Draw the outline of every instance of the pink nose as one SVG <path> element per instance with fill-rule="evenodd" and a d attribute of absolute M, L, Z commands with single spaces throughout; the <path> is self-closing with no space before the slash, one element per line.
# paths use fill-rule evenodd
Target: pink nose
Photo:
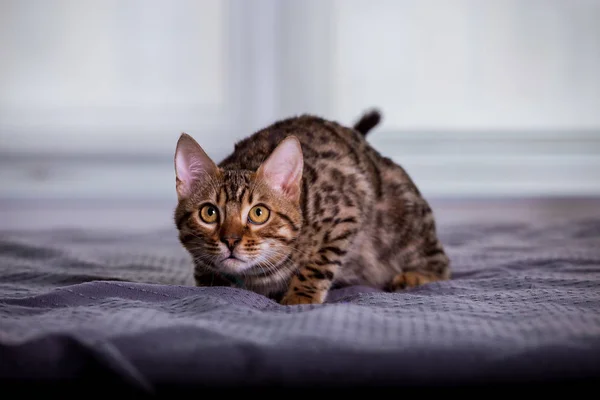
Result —
<path fill-rule="evenodd" d="M 226 236 L 221 238 L 221 241 L 227 245 L 230 250 L 231 250 L 241 241 L 241 237 L 238 235 L 228 235 Z"/>

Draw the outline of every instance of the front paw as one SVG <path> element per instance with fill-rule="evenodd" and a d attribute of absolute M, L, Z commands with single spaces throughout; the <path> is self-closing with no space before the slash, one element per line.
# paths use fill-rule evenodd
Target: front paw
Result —
<path fill-rule="evenodd" d="M 284 296 L 280 303 L 282 305 L 290 305 L 311 304 L 319 304 L 323 303 L 322 296 L 311 295 L 304 293 L 291 293 Z"/>

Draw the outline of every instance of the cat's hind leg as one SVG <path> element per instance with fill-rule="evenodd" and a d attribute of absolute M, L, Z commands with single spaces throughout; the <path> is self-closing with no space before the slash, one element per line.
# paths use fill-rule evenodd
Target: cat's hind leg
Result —
<path fill-rule="evenodd" d="M 433 282 L 446 280 L 450 278 L 450 274 L 449 259 L 439 246 L 436 252 L 423 260 L 423 264 L 417 268 L 413 267 L 395 275 L 385 289 L 392 292 L 416 287 Z"/>
<path fill-rule="evenodd" d="M 443 278 L 434 274 L 428 272 L 420 271 L 407 271 L 395 275 L 388 285 L 386 289 L 391 292 L 412 288 L 416 287 L 439 280 L 443 280 Z"/>

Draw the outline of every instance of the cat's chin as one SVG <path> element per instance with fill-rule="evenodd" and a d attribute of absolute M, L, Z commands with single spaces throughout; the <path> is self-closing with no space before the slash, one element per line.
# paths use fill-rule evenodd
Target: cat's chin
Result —
<path fill-rule="evenodd" d="M 219 269 L 227 273 L 234 274 L 238 274 L 251 267 L 251 264 L 245 261 L 241 260 L 237 258 L 226 258 L 219 263 Z"/>

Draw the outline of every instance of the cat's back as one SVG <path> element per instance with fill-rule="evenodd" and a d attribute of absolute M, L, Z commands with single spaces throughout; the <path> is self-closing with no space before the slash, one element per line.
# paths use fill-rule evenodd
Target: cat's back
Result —
<path fill-rule="evenodd" d="M 413 181 L 403 168 L 388 158 L 383 156 L 371 146 L 360 132 L 337 122 L 312 115 L 306 114 L 278 121 L 236 143 L 233 152 L 218 165 L 226 169 L 239 169 L 256 171 L 260 165 L 273 151 L 282 140 L 291 135 L 297 137 L 301 144 L 304 163 L 303 172 L 304 192 L 333 191 L 357 191 L 368 200 L 378 202 L 395 201 L 399 196 L 409 192 L 419 197 L 420 193 Z"/>
<path fill-rule="evenodd" d="M 364 150 L 370 147 L 363 137 L 356 131 L 332 121 L 326 120 L 317 116 L 304 114 L 300 116 L 285 119 L 277 122 L 263 129 L 236 143 L 234 151 L 220 163 L 221 167 L 229 169 L 239 169 L 256 170 L 260 164 L 275 148 L 282 140 L 289 136 L 295 136 L 301 143 L 303 154 L 304 164 L 311 168 L 322 162 L 341 162 L 345 165 L 360 164 Z"/>

